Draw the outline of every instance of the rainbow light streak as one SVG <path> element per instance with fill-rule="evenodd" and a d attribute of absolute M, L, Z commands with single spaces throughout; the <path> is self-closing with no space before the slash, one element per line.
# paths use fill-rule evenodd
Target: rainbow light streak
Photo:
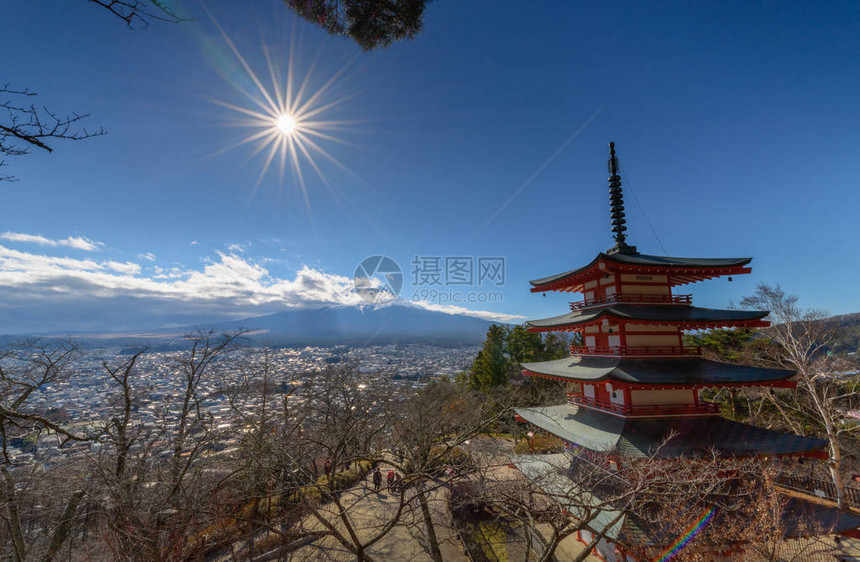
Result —
<path fill-rule="evenodd" d="M 692 540 L 704 527 L 713 517 L 716 511 L 716 507 L 711 507 L 703 513 L 695 523 L 684 533 L 663 553 L 661 557 L 657 559 L 660 562 L 665 562 L 670 560 Z"/>

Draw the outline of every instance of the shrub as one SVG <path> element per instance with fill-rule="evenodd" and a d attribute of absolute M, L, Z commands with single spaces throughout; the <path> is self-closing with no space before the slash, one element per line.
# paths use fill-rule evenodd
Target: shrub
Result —
<path fill-rule="evenodd" d="M 549 434 L 545 434 L 537 433 L 531 440 L 531 444 L 528 438 L 521 440 L 515 445 L 514 450 L 515 454 L 538 454 L 560 452 L 564 450 L 564 442 L 557 437 Z"/>

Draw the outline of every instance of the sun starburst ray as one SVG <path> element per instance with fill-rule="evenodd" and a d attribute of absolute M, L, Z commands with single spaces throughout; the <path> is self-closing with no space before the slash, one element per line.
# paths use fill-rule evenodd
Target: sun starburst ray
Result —
<path fill-rule="evenodd" d="M 307 209 L 310 214 L 311 208 L 309 197 L 305 183 L 303 174 L 298 159 L 296 150 L 291 145 L 292 150 L 289 152 L 293 165 L 293 170 L 297 176 L 303 198 Z M 291 144 L 298 143 L 297 138 L 290 137 L 289 140 Z"/>
<path fill-rule="evenodd" d="M 320 106 L 304 111 L 299 111 L 295 112 L 303 121 L 329 110 L 342 104 L 350 99 L 355 97 L 364 92 L 362 91 L 357 91 L 345 95 L 337 99 Z"/>
<path fill-rule="evenodd" d="M 250 116 L 262 120 L 266 120 L 271 119 L 271 115 L 267 114 L 260 113 L 246 108 L 218 100 L 213 99 L 212 102 L 216 104 Z"/>
<path fill-rule="evenodd" d="M 239 51 L 235 45 L 217 21 L 210 15 L 212 21 L 231 50 L 247 73 L 248 76 L 257 87 L 260 93 L 269 104 L 269 108 L 273 113 L 277 113 L 279 109 L 277 105 L 272 99 L 268 92 L 253 70 Z M 247 96 L 253 101 L 265 109 L 265 105 L 261 103 L 258 99 L 252 96 Z"/>
<path fill-rule="evenodd" d="M 302 134 L 297 135 L 297 137 L 307 144 L 313 149 L 340 169 L 352 176 L 360 180 L 360 179 L 354 172 L 344 165 L 333 156 L 308 137 Z"/>
<path fill-rule="evenodd" d="M 299 108 L 295 110 L 295 114 L 303 114 L 309 106 L 310 106 L 323 96 L 328 90 L 352 64 L 356 57 L 355 56 L 344 65 L 327 81 L 303 104 Z"/>
<path fill-rule="evenodd" d="M 321 53 L 321 49 L 318 49 L 300 85 L 291 105 L 287 107 L 287 111 L 291 114 L 298 114 L 297 107 L 303 105 L 303 102 L 305 91 L 308 87 L 312 73 L 313 73 Z"/>
<path fill-rule="evenodd" d="M 336 121 L 303 121 L 302 123 L 303 127 L 312 128 L 315 130 L 346 131 L 355 129 L 355 125 L 363 125 L 369 122 L 365 120 L 340 120 Z"/>
<path fill-rule="evenodd" d="M 341 144 L 357 148 L 360 148 L 360 145 L 328 134 L 323 133 L 319 131 L 310 129 L 306 130 L 301 128 L 301 132 L 306 135 L 310 135 Z"/>
<path fill-rule="evenodd" d="M 286 105 L 278 105 L 282 97 L 279 84 L 281 79 L 277 75 L 276 67 L 271 57 L 270 51 L 266 45 L 263 46 L 263 51 L 272 85 L 273 92 L 272 97 L 276 100 L 275 104 L 279 113 L 285 113 Z"/>
<path fill-rule="evenodd" d="M 316 73 L 323 65 L 322 49 L 317 49 L 309 61 L 303 61 L 296 53 L 296 33 L 289 33 L 289 48 L 282 51 L 266 42 L 262 44 L 259 60 L 268 68 L 255 70 L 252 66 L 255 59 L 242 54 L 239 44 L 229 37 L 223 27 L 212 18 L 218 33 L 224 42 L 223 51 L 229 62 L 229 72 L 222 73 L 242 101 L 210 100 L 215 104 L 234 113 L 229 125 L 250 129 L 246 136 L 218 150 L 216 154 L 253 143 L 253 147 L 240 165 L 244 165 L 252 159 L 259 160 L 261 167 L 252 188 L 252 196 L 270 173 L 281 187 L 285 181 L 292 181 L 294 189 L 300 193 L 310 216 L 312 188 L 319 180 L 337 202 L 345 201 L 375 228 L 380 230 L 333 181 L 330 172 L 339 169 L 366 186 L 364 181 L 326 149 L 326 143 L 335 143 L 360 148 L 357 144 L 346 139 L 345 134 L 368 122 L 364 120 L 333 119 L 333 113 L 363 92 L 354 90 L 343 90 L 341 86 L 358 55 L 335 67 L 320 81 Z M 309 166 L 314 171 L 309 175 L 303 166 Z"/>
<path fill-rule="evenodd" d="M 343 191 L 334 184 L 330 182 L 303 145 L 297 144 L 305 157 L 316 172 L 324 184 L 333 194 L 338 195 L 342 198 L 372 226 L 376 230 L 382 235 L 387 237 L 384 231 Z"/>
<path fill-rule="evenodd" d="M 263 178 L 268 170 L 278 150 L 279 144 L 276 142 L 271 143 L 271 148 L 268 153 L 264 164 L 260 174 L 255 185 L 258 187 L 261 183 Z"/>
<path fill-rule="evenodd" d="M 273 135 L 272 131 L 264 130 L 247 137 L 216 150 L 208 155 L 210 157 L 219 155 L 244 145 L 255 141 L 265 137 Z M 266 143 L 261 143 L 260 147 L 264 148 Z M 253 155 L 259 153 L 259 149 L 251 154 Z"/>

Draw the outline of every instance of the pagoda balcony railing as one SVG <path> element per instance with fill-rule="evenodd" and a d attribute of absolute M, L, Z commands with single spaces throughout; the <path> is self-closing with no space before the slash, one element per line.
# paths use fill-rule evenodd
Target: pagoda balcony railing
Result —
<path fill-rule="evenodd" d="M 640 304 L 665 304 L 686 305 L 688 306 L 692 304 L 692 295 L 660 295 L 638 294 L 632 295 L 614 294 L 603 297 L 587 299 L 581 301 L 569 303 L 571 311 L 576 311 L 592 307 L 615 303 Z"/>
<path fill-rule="evenodd" d="M 719 405 L 706 402 L 695 404 L 664 404 L 642 405 L 621 404 L 589 397 L 576 393 L 568 393 L 567 397 L 570 404 L 578 406 L 582 406 L 630 417 L 690 416 L 719 414 Z"/>
<path fill-rule="evenodd" d="M 697 356 L 701 356 L 701 348 L 694 346 L 582 346 L 570 345 L 570 351 L 573 356 L 614 356 L 637 357 L 665 357 L 670 356 L 674 357 Z"/>
<path fill-rule="evenodd" d="M 810 476 L 806 476 L 782 471 L 777 471 L 775 477 L 776 484 L 786 488 L 798 491 L 833 501 L 837 500 L 837 491 L 832 481 Z M 844 496 L 848 504 L 855 508 L 860 508 L 860 489 L 850 486 L 844 486 Z"/>

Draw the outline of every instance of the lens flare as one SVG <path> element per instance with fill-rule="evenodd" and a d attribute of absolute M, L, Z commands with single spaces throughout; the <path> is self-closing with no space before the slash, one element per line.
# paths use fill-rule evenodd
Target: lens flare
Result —
<path fill-rule="evenodd" d="M 263 165 L 254 188 L 258 187 L 274 164 L 278 165 L 281 186 L 284 181 L 285 170 L 289 168 L 310 213 L 310 202 L 303 165 L 309 166 L 335 197 L 344 199 L 364 217 L 370 220 L 343 191 L 327 178 L 323 171 L 323 163 L 334 166 L 363 183 L 355 174 L 335 158 L 323 145 L 330 142 L 356 146 L 340 137 L 360 121 L 334 120 L 326 116 L 358 93 L 338 94 L 340 82 L 353 61 L 348 62 L 318 86 L 313 85 L 312 75 L 317 63 L 319 52 L 303 77 L 296 71 L 294 59 L 295 46 L 293 38 L 289 47 L 283 50 L 285 60 L 276 62 L 277 57 L 262 43 L 269 80 L 263 81 L 233 41 L 210 13 L 210 17 L 234 59 L 231 65 L 222 64 L 226 69 L 221 76 L 251 103 L 239 105 L 215 99 L 211 101 L 235 113 L 234 125 L 249 128 L 249 133 L 239 140 L 214 152 L 219 154 L 250 143 L 256 144 L 249 157 L 264 154 Z"/>

